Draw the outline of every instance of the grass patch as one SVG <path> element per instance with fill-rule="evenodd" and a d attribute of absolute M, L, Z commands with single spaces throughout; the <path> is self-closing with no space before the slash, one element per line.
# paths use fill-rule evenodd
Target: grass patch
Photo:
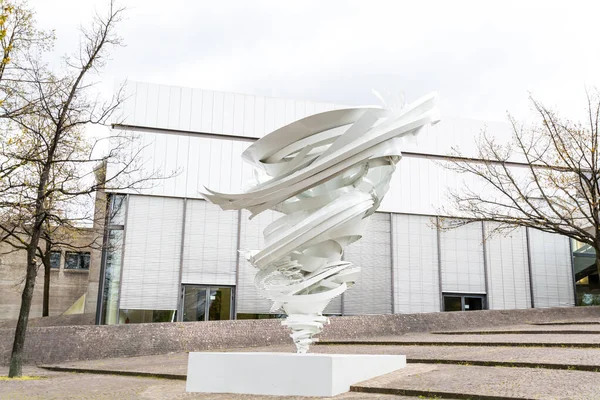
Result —
<path fill-rule="evenodd" d="M 15 377 L 11 378 L 7 376 L 0 376 L 0 381 L 24 381 L 37 380 L 44 379 L 47 377 L 41 376 L 25 376 Z"/>

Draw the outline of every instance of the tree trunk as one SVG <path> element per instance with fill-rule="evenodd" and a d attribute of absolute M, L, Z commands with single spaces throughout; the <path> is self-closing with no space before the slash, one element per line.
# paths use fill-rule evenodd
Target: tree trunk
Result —
<path fill-rule="evenodd" d="M 51 271 L 50 256 L 50 252 L 51 248 L 50 241 L 46 239 L 45 251 L 43 255 L 42 260 L 44 267 L 44 277 L 43 300 L 43 307 L 42 316 L 45 317 L 49 316 L 49 302 L 50 280 Z"/>
<path fill-rule="evenodd" d="M 8 377 L 22 376 L 22 356 L 27 326 L 37 273 L 37 269 L 35 247 L 30 245 L 27 251 L 27 270 L 25 284 L 23 291 L 19 316 L 16 328 L 10 362 L 9 372 Z"/>
<path fill-rule="evenodd" d="M 53 146 L 50 150 L 48 161 L 44 166 L 41 176 L 36 200 L 35 219 L 31 233 L 31 237 L 27 247 L 27 271 L 24 290 L 23 288 L 21 305 L 11 355 L 9 371 L 9 378 L 22 375 L 22 356 L 31 305 L 37 273 L 37 265 L 36 261 L 37 249 L 43 229 L 42 225 L 46 217 L 44 206 L 45 192 L 45 187 L 48 181 L 50 166 L 56 146 L 55 142 Z"/>

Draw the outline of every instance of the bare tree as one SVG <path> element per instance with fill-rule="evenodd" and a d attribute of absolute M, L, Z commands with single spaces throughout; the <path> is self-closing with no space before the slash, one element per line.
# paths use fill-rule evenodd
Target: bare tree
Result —
<path fill-rule="evenodd" d="M 529 227 L 566 236 L 591 246 L 596 252 L 596 266 L 600 271 L 600 168 L 599 147 L 600 97 L 598 92 L 587 93 L 587 108 L 584 122 L 580 123 L 563 118 L 533 98 L 531 102 L 539 121 L 532 127 L 521 126 L 514 118 L 509 117 L 512 129 L 512 139 L 507 142 L 501 142 L 484 131 L 477 141 L 477 154 L 475 158 L 466 158 L 458 149 L 454 149 L 452 160 L 444 166 L 472 178 L 482 185 L 466 185 L 450 191 L 450 203 L 440 211 L 445 215 L 460 215 L 466 219 L 442 219 L 440 227 L 448 229 L 474 221 L 495 221 L 495 232 L 513 229 L 517 226 Z"/>
<path fill-rule="evenodd" d="M 27 80 L 25 75 L 28 68 L 29 61 L 32 57 L 37 58 L 45 51 L 50 49 L 54 42 L 54 32 L 37 29 L 34 17 L 34 13 L 25 0 L 0 0 L 0 49 L 1 53 L 0 66 L 0 118 L 15 115 L 31 110 L 31 105 L 18 101 L 18 96 Z"/>
<path fill-rule="evenodd" d="M 131 187 L 151 177 L 139 175 L 136 162 L 139 151 L 130 142 L 136 138 L 123 134 L 91 140 L 86 136 L 85 127 L 91 125 L 107 125 L 124 98 L 122 90 L 118 90 L 109 101 L 102 101 L 95 95 L 93 77 L 105 64 L 110 47 L 121 45 L 121 39 L 114 33 L 124 11 L 111 1 L 106 15 L 96 15 L 88 28 L 83 28 L 79 53 L 66 59 L 65 70 L 58 74 L 53 73 L 35 57 L 29 54 L 27 67 L 21 69 L 21 85 L 18 91 L 11 93 L 11 109 L 22 112 L 6 112 L 0 139 L 0 234 L 5 241 L 26 252 L 27 269 L 20 310 L 11 357 L 9 377 L 21 376 L 23 347 L 37 272 L 40 264 L 49 264 L 49 252 L 60 243 L 71 246 L 64 236 L 65 232 L 73 232 L 83 224 L 93 222 L 96 217 L 93 210 L 94 195 L 109 185 L 114 188 Z M 108 179 L 95 179 L 98 165 L 103 170 L 108 162 L 120 166 Z M 98 151 L 103 141 L 111 141 L 107 151 Z"/>

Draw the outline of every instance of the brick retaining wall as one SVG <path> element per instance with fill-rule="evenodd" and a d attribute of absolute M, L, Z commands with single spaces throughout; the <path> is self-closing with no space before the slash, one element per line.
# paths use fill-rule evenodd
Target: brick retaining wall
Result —
<path fill-rule="evenodd" d="M 506 310 L 492 310 L 457 312 L 445 312 L 410 314 L 377 315 L 352 316 L 331 318 L 332 323 L 318 336 L 328 340 L 341 339 L 351 339 L 372 336 L 390 335 L 411 332 L 425 332 L 443 330 L 463 330 L 467 329 L 493 327 L 551 321 L 586 319 L 600 319 L 600 306 L 594 307 L 569 307 L 538 309 Z"/>
<path fill-rule="evenodd" d="M 27 364 L 54 363 L 78 360 L 147 355 L 229 348 L 264 346 L 291 343 L 288 330 L 280 325 L 280 320 L 251 320 L 175 323 L 133 324 L 110 326 L 72 326 L 32 327 L 27 334 L 24 359 Z M 600 320 L 600 307 L 571 307 L 564 308 L 517 310 L 499 310 L 445 313 L 380 315 L 333 317 L 320 337 L 324 339 L 348 339 L 413 332 L 492 327 L 537 322 L 595 318 Z M 0 329 L 0 364 L 7 364 L 12 346 L 13 329 Z"/>

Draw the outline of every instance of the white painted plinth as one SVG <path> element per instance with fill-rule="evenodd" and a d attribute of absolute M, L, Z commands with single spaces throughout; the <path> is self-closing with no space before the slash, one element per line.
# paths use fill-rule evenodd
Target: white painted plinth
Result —
<path fill-rule="evenodd" d="M 402 355 L 356 355 L 334 354 L 256 353 L 193 352 L 189 354 L 186 388 L 186 392 L 229 393 L 267 395 L 311 396 L 332 396 L 349 391 L 350 385 L 406 367 L 406 357 Z"/>

